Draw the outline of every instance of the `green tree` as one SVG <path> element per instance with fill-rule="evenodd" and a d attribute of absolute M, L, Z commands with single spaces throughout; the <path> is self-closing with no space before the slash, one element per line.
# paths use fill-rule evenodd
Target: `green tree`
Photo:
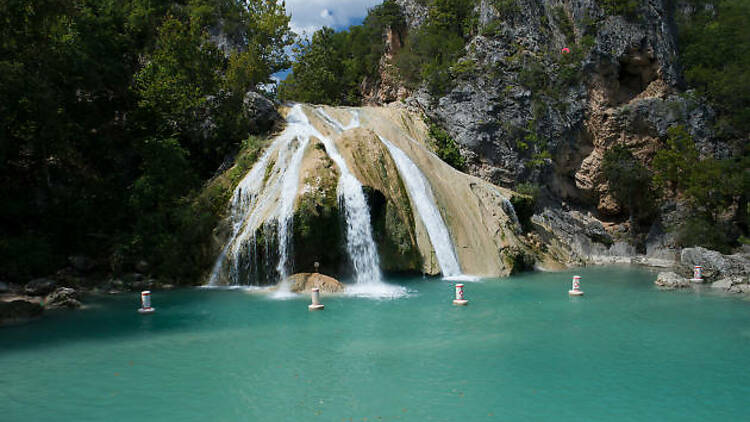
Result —
<path fill-rule="evenodd" d="M 730 245 L 735 242 L 738 230 L 731 228 L 732 224 L 745 234 L 748 229 L 748 193 L 750 189 L 750 150 L 746 149 L 744 155 L 722 160 L 709 157 L 701 159 L 691 136 L 683 126 L 677 126 L 669 129 L 665 147 L 657 152 L 652 163 L 655 173 L 654 179 L 656 184 L 667 189 L 674 195 L 682 198 L 690 208 L 691 216 L 677 230 L 681 243 L 686 246 L 699 245 L 726 252 L 730 251 Z"/>
<path fill-rule="evenodd" d="M 294 47 L 295 61 L 292 67 L 292 73 L 280 84 L 279 95 L 282 100 L 307 102 L 338 105 L 360 105 L 362 98 L 361 86 L 364 80 L 374 81 L 379 77 L 378 72 L 379 63 L 385 48 L 385 30 L 389 28 L 398 36 L 405 30 L 405 23 L 399 7 L 393 0 L 387 0 L 369 11 L 362 25 L 351 26 L 348 30 L 336 32 L 330 28 L 324 28 L 315 32 L 310 40 L 303 39 Z"/>
<path fill-rule="evenodd" d="M 423 81 L 427 82 L 428 87 L 434 95 L 443 95 L 452 85 L 452 77 L 450 69 L 463 54 L 463 50 L 467 39 L 476 31 L 476 19 L 473 0 L 432 0 L 429 4 L 429 16 L 426 22 L 417 30 L 411 31 L 402 49 L 396 57 L 396 63 L 407 84 L 415 87 Z"/>
<path fill-rule="evenodd" d="M 750 25 L 750 2 L 743 0 L 721 0 L 715 8 L 703 9 L 694 16 L 681 18 L 679 27 L 680 57 L 684 65 L 686 79 L 690 85 L 697 88 L 709 98 L 720 113 L 719 127 L 722 133 L 731 136 L 741 136 L 750 130 L 750 82 L 750 38 L 747 34 L 747 29 Z"/>
<path fill-rule="evenodd" d="M 631 227 L 635 228 L 636 223 L 648 221 L 655 213 L 655 197 L 652 185 L 652 174 L 632 153 L 625 145 L 616 145 L 604 154 L 602 165 L 603 172 L 609 186 L 609 190 L 615 199 L 627 209 L 630 219 Z"/>
<path fill-rule="evenodd" d="M 135 256 L 161 257 L 179 252 L 159 239 L 191 238 L 180 233 L 191 226 L 187 217 L 202 221 L 206 213 L 189 212 L 188 201 L 226 158 L 232 155 L 253 128 L 242 115 L 242 98 L 246 90 L 269 80 L 270 74 L 286 66 L 285 48 L 292 40 L 283 4 L 272 0 L 183 0 L 169 1 L 136 0 L 112 1 L 90 0 L 9 0 L 0 3 L 0 148 L 0 277 L 21 282 L 34 275 L 43 275 L 64 266 L 67 255 L 81 252 L 104 260 L 114 251 L 127 250 Z M 211 34 L 224 34 L 234 49 L 219 50 Z M 203 247 L 193 240 L 188 247 L 194 252 Z"/>

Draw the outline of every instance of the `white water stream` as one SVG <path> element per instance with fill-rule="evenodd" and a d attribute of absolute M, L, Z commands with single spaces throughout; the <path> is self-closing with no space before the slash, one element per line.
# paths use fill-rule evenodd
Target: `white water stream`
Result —
<path fill-rule="evenodd" d="M 256 280 L 249 280 L 247 274 L 244 278 L 242 265 L 255 266 L 258 261 L 255 235 L 256 231 L 267 217 L 273 217 L 277 223 L 277 229 L 279 262 L 276 269 L 280 279 L 284 280 L 289 274 L 290 239 L 293 205 L 296 197 L 301 163 L 310 136 L 309 125 L 300 105 L 295 105 L 287 117 L 288 125 L 238 185 L 233 194 L 230 205 L 230 218 L 233 228 L 232 234 L 215 264 L 208 284 L 215 287 L 227 261 L 231 264 L 227 275 L 232 285 L 247 285 Z M 258 272 L 254 267 L 243 269 L 256 277 Z M 272 169 L 267 169 L 274 154 L 276 159 Z M 271 232 L 264 227 L 266 243 Z M 268 252 L 267 245 L 264 252 Z"/>
<path fill-rule="evenodd" d="M 427 179 L 417 166 L 402 150 L 383 137 L 378 135 L 382 143 L 386 146 L 398 169 L 400 175 L 405 184 L 411 199 L 427 231 L 443 276 L 448 277 L 455 277 L 461 275 L 461 270 L 450 234 L 437 206 L 432 190 Z"/>

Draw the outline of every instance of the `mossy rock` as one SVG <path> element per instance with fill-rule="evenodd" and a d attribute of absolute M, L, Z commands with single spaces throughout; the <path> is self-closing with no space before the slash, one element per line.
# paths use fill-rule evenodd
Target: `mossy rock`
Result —
<path fill-rule="evenodd" d="M 501 252 L 501 256 L 502 260 L 509 272 L 509 274 L 516 274 L 520 272 L 533 270 L 536 262 L 536 257 L 526 249 L 516 246 L 511 246 L 503 249 Z"/>
<path fill-rule="evenodd" d="M 387 199 L 381 192 L 370 187 L 363 187 L 370 208 L 374 239 L 377 245 L 381 263 L 381 268 L 387 271 L 402 272 L 419 272 L 422 267 L 422 258 L 417 246 L 413 230 L 413 218 L 404 218 L 405 211 L 411 212 L 410 208 L 399 207 L 395 201 Z"/>
<path fill-rule="evenodd" d="M 321 143 L 317 140 L 313 140 L 303 165 L 302 178 L 303 187 L 297 201 L 292 224 L 293 236 L 293 261 L 295 270 L 313 271 L 315 261 L 320 263 L 320 270 L 326 273 L 340 275 L 346 263 L 345 242 L 345 225 L 337 194 L 339 171 L 331 159 L 326 155 Z"/>

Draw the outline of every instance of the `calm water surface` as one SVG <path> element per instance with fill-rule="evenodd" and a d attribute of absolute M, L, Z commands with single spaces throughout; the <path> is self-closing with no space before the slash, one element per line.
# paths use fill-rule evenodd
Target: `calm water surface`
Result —
<path fill-rule="evenodd" d="M 390 279 L 410 289 L 410 296 L 389 300 L 342 297 L 323 298 L 325 312 L 309 313 L 306 298 L 279 300 L 242 291 L 192 289 L 153 293 L 156 315 L 138 315 L 138 294 L 94 299 L 89 310 L 62 313 L 22 326 L 0 328 L 0 420 L 7 421 L 385 421 L 650 420 L 669 421 L 750 420 L 750 301 L 698 291 L 658 292 L 652 285 L 655 275 L 639 269 L 610 267 L 580 270 L 586 297 L 568 298 L 570 272 L 532 274 L 465 284 L 469 307 L 452 307 L 452 282 L 438 280 Z"/>

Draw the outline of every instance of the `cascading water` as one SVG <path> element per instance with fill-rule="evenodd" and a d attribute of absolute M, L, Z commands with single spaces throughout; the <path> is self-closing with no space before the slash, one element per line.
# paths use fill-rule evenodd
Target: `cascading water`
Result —
<path fill-rule="evenodd" d="M 343 205 L 346 223 L 347 251 L 354 267 L 355 278 L 357 286 L 378 286 L 383 284 L 379 266 L 379 259 L 376 246 L 372 234 L 370 214 L 361 184 L 350 171 L 344 159 L 338 151 L 334 143 L 328 138 L 318 133 L 317 136 L 323 143 L 328 155 L 337 165 L 341 173 L 337 189 L 339 200 Z M 358 126 L 359 121 L 354 112 L 352 122 L 346 128 L 319 108 L 317 112 L 324 120 L 340 132 Z"/>
<path fill-rule="evenodd" d="M 439 266 L 444 277 L 455 277 L 461 275 L 461 269 L 456 255 L 454 246 L 447 227 L 437 207 L 432 190 L 427 179 L 414 162 L 399 148 L 381 136 L 377 136 L 387 148 L 396 165 L 400 175 L 405 184 L 414 205 L 426 229 L 436 255 Z"/>
<path fill-rule="evenodd" d="M 344 159 L 338 151 L 335 144 L 328 138 L 318 133 L 316 135 L 323 143 L 328 155 L 337 165 L 341 173 L 337 189 L 340 203 L 343 203 L 344 212 L 346 223 L 347 251 L 355 271 L 356 284 L 347 289 L 351 293 L 358 295 L 393 296 L 403 294 L 403 288 L 388 285 L 382 281 L 377 250 L 372 234 L 370 214 L 361 184 L 350 171 Z M 319 108 L 315 112 L 339 132 L 359 127 L 359 118 L 357 112 L 352 112 L 352 119 L 347 126 L 343 126 L 330 116 L 323 109 Z"/>
<path fill-rule="evenodd" d="M 288 125 L 243 179 L 234 191 L 230 206 L 230 218 L 233 228 L 231 236 L 215 264 L 209 282 L 210 287 L 217 285 L 226 261 L 230 261 L 229 271 L 227 276 L 231 285 L 245 285 L 250 283 L 247 271 L 257 277 L 257 251 L 255 234 L 265 217 L 272 216 L 276 219 L 278 245 L 279 263 L 276 268 L 279 277 L 282 281 L 289 275 L 290 236 L 293 205 L 296 197 L 301 161 L 310 136 L 309 125 L 300 105 L 296 105 L 291 109 L 287 118 Z M 266 241 L 265 254 L 269 257 L 268 238 L 268 226 L 264 224 L 264 237 Z M 270 172 L 268 168 L 271 158 L 275 154 L 276 160 Z"/>
<path fill-rule="evenodd" d="M 230 262 L 227 275 L 232 285 L 249 284 L 258 273 L 258 248 L 254 233 L 262 227 L 265 244 L 263 249 L 266 265 L 270 257 L 268 244 L 272 229 L 269 216 L 275 219 L 275 233 L 278 244 L 278 260 L 275 269 L 281 283 L 275 296 L 288 296 L 290 287 L 286 281 L 293 268 L 291 260 L 293 211 L 298 189 L 301 165 L 310 137 L 314 136 L 322 142 L 328 155 L 337 165 L 341 173 L 337 191 L 346 222 L 346 249 L 353 267 L 356 284 L 347 291 L 356 295 L 393 296 L 403 294 L 403 289 L 383 283 L 379 267 L 377 248 L 373 239 L 369 210 L 361 184 L 352 173 L 333 142 L 312 126 L 300 105 L 295 105 L 287 116 L 287 126 L 236 188 L 230 203 L 230 221 L 232 225 L 232 234 L 214 266 L 209 285 L 217 285 L 227 260 Z M 354 112 L 352 121 L 345 128 L 327 115 L 324 120 L 339 132 L 360 125 L 357 116 Z M 277 159 L 269 173 L 269 164 L 275 153 Z"/>

